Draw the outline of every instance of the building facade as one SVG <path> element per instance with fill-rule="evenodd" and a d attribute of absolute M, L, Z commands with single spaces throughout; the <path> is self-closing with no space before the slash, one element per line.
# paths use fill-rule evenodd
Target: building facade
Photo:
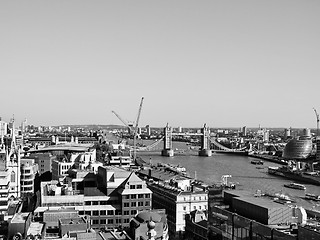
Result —
<path fill-rule="evenodd" d="M 146 183 L 135 175 L 136 174 L 119 168 L 99 167 L 97 174 L 84 170 L 76 170 L 63 180 L 63 182 L 53 181 L 41 183 L 41 205 L 35 211 L 36 215 L 40 217 L 47 209 L 73 208 L 78 212 L 80 216 L 89 215 L 92 227 L 96 229 L 104 228 L 111 229 L 119 226 L 128 227 L 131 218 L 137 214 L 138 212 L 151 209 L 152 193 L 147 187 Z"/>

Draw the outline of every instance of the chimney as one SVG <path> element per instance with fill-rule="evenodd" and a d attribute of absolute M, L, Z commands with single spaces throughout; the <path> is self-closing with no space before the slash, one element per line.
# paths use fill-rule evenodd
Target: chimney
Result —
<path fill-rule="evenodd" d="M 150 169 L 152 168 L 148 169 L 148 178 L 150 179 L 152 175 L 152 169 Z"/>

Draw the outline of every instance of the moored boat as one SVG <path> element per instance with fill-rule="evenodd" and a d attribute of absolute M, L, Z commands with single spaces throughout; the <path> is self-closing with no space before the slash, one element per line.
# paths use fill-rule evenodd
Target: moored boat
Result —
<path fill-rule="evenodd" d="M 251 160 L 251 164 L 258 165 L 262 165 L 265 163 L 261 160 L 253 159 L 255 160 Z"/>
<path fill-rule="evenodd" d="M 282 177 L 289 179 L 296 180 L 296 181 L 308 183 L 316 185 L 320 185 L 320 174 L 317 172 L 306 172 L 302 171 L 292 170 L 287 166 L 277 167 L 270 167 L 272 166 L 268 167 L 268 174 L 274 175 Z"/>
<path fill-rule="evenodd" d="M 306 187 L 302 184 L 292 182 L 288 184 L 284 184 L 285 187 L 296 189 L 301 190 L 306 190 Z"/>
<path fill-rule="evenodd" d="M 306 193 L 305 195 L 305 199 L 317 201 L 320 201 L 320 195 L 310 194 L 312 193 Z"/>

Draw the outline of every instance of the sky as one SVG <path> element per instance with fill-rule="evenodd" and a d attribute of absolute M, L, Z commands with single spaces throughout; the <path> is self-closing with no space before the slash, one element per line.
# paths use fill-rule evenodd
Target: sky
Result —
<path fill-rule="evenodd" d="M 17 122 L 22 122 L 26 117 L 28 124 L 39 125 L 86 124 L 123 124 L 111 111 L 116 111 L 125 121 L 136 121 L 140 102 L 144 96 L 139 126 L 164 127 L 167 123 L 174 127 L 202 127 L 205 123 L 210 127 L 283 127 L 316 128 L 316 117 L 313 107 L 320 112 L 319 90 L 320 86 L 320 0 L 302 0 L 258 1 L 254 0 L 230 1 L 205 0 L 199 1 L 180 0 L 172 1 L 104 1 L 61 0 L 31 1 L 0 1 L 0 78 L 1 88 L 0 115 L 4 121 L 9 121 L 13 114 Z"/>

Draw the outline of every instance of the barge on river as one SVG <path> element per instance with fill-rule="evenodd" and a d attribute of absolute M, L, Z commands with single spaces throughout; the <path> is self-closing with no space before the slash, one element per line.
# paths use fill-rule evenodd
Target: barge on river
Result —
<path fill-rule="evenodd" d="M 281 167 L 268 167 L 268 174 L 269 174 L 282 177 L 293 180 L 301 182 L 303 182 L 320 186 L 320 176 L 319 172 L 308 172 L 304 171 L 292 170 L 287 166 L 283 166 Z"/>

